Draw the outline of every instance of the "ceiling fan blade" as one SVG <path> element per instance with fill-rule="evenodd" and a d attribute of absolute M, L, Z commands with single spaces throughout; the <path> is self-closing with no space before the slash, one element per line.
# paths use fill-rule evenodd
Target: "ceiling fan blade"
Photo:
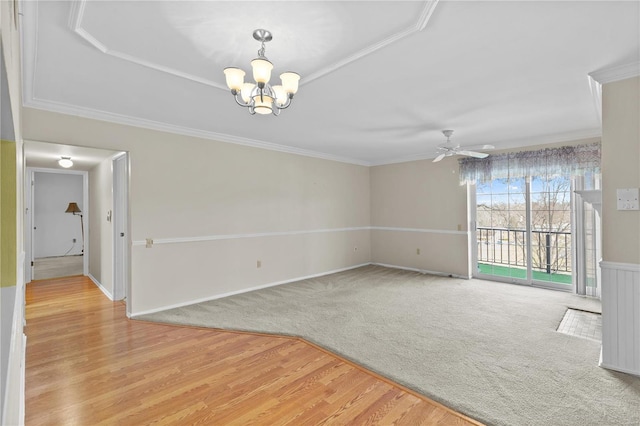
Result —
<path fill-rule="evenodd" d="M 486 158 L 489 154 L 472 151 L 464 150 L 462 150 L 457 152 L 459 153 L 457 154 L 469 156 L 476 158 Z"/>
<path fill-rule="evenodd" d="M 434 162 L 438 162 L 442 160 L 442 159 L 447 155 L 443 153 L 439 155 L 432 161 Z"/>

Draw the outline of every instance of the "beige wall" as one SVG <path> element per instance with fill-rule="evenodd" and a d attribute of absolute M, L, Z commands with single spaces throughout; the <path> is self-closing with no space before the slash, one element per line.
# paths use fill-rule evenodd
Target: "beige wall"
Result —
<path fill-rule="evenodd" d="M 458 167 L 457 158 L 449 157 L 437 163 L 427 160 L 371 167 L 371 182 L 372 262 L 469 277 L 470 273 L 469 264 L 467 208 L 467 187 L 459 184 Z"/>
<path fill-rule="evenodd" d="M 89 241 L 90 246 L 89 255 L 89 272 L 94 279 L 99 282 L 106 291 L 113 296 L 113 236 L 112 223 L 106 220 L 107 212 L 113 210 L 112 182 L 112 159 L 107 159 L 89 171 L 89 227 L 91 231 Z"/>
<path fill-rule="evenodd" d="M 459 185 L 458 157 L 447 157 L 437 164 L 429 160 L 418 161 L 371 167 L 372 262 L 466 277 L 470 276 L 471 251 L 468 216 L 470 218 L 467 187 Z M 495 153 L 513 152 L 598 142 L 599 137 L 566 142 L 495 151 Z"/>
<path fill-rule="evenodd" d="M 640 188 L 640 77 L 636 77 L 603 85 L 603 135 L 602 140 L 603 202 L 602 227 L 603 261 L 640 265 L 640 211 L 617 211 L 616 188 Z"/>
<path fill-rule="evenodd" d="M 370 217 L 369 168 L 365 167 L 154 131 L 31 109 L 23 109 L 25 138 L 30 139 L 130 152 L 131 167 L 130 194 L 132 253 L 132 293 L 130 302 L 133 314 L 256 287 L 368 263 L 370 259 Z M 146 248 L 143 242 L 149 237 L 156 241 L 152 248 Z M 204 237 L 212 241 L 187 241 Z M 173 243 L 172 239 L 188 239 Z M 258 259 L 263 263 L 257 268 Z"/>
<path fill-rule="evenodd" d="M 131 152 L 132 310 L 134 314 L 372 262 L 466 277 L 470 276 L 470 259 L 467 187 L 459 185 L 457 157 L 447 158 L 437 164 L 427 160 L 372 167 L 365 167 L 142 129 L 25 108 L 24 119 L 29 138 Z M 101 247 L 100 278 L 104 281 L 104 247 Z M 157 243 L 146 249 L 144 242 L 148 237 Z M 100 215 L 104 209 L 95 208 L 93 212 Z M 570 143 L 590 143 L 592 139 Z"/>

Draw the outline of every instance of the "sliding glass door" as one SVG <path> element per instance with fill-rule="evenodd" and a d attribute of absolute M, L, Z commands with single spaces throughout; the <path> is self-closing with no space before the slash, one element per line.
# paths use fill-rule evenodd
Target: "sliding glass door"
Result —
<path fill-rule="evenodd" d="M 476 209 L 475 262 L 476 266 L 475 275 L 479 277 L 528 284 L 534 284 L 566 290 L 573 290 L 572 267 L 572 214 L 571 179 L 567 176 L 553 175 L 496 179 L 483 183 L 478 183 L 475 188 Z"/>
<path fill-rule="evenodd" d="M 492 154 L 486 158 L 460 158 L 460 183 L 470 185 L 471 213 L 475 231 L 472 235 L 472 249 L 473 275 L 477 277 L 555 288 L 598 297 L 600 249 L 600 220 L 598 211 L 600 204 L 600 143 L 595 143 L 546 148 L 533 151 L 522 151 Z"/>

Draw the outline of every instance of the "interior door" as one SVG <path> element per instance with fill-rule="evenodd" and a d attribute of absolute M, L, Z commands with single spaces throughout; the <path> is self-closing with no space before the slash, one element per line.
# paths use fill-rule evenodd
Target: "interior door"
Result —
<path fill-rule="evenodd" d="M 113 263 L 114 271 L 114 300 L 127 300 L 129 289 L 128 273 L 129 269 L 129 256 L 128 207 L 128 154 L 124 153 L 113 159 L 113 209 L 112 216 L 114 235 L 113 234 L 114 248 L 114 259 Z M 129 314 L 129 303 L 127 303 L 127 311 Z"/>

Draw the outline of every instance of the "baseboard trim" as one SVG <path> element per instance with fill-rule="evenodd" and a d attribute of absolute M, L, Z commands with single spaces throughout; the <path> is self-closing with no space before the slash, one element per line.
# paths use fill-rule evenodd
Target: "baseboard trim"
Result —
<path fill-rule="evenodd" d="M 396 265 L 374 262 L 370 263 L 373 265 L 391 268 L 396 269 L 411 271 L 420 273 L 446 277 L 457 278 L 469 280 L 472 277 L 469 277 L 457 274 L 453 274 L 439 271 L 435 271 L 408 267 Z"/>
<path fill-rule="evenodd" d="M 220 294 L 214 296 L 197 299 L 175 304 L 138 312 L 132 312 L 130 318 L 135 319 L 139 316 L 155 313 L 181 307 L 219 299 L 231 296 L 250 292 L 276 286 L 323 276 L 354 269 L 369 265 L 372 263 L 364 263 L 343 268 L 333 270 L 311 275 L 284 280 L 265 284 L 244 289 Z"/>
<path fill-rule="evenodd" d="M 96 286 L 112 301 L 114 301 L 114 299 L 111 293 L 90 273 L 87 275 Z"/>

